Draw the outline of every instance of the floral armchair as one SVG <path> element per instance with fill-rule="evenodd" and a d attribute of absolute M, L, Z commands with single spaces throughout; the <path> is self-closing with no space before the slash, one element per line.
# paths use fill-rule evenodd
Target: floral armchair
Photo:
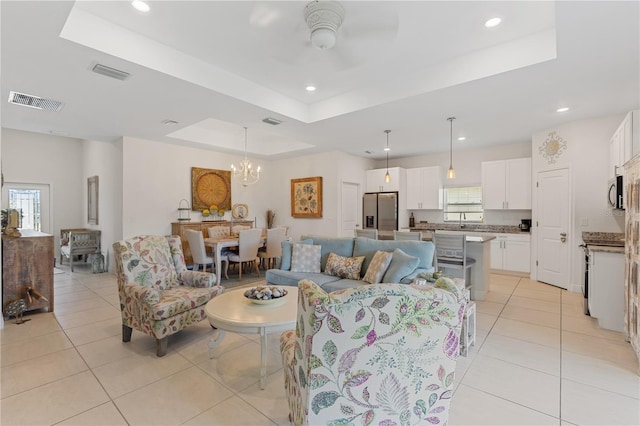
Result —
<path fill-rule="evenodd" d="M 113 244 L 122 317 L 122 333 L 124 342 L 130 342 L 133 328 L 155 338 L 157 343 L 157 357 L 166 355 L 168 336 L 206 318 L 205 304 L 214 297 L 223 293 L 224 288 L 215 284 L 217 277 L 213 274 L 187 270 L 182 251 L 180 238 L 176 236 L 165 237 L 157 236 L 139 236 L 127 240 L 119 241 Z"/>
<path fill-rule="evenodd" d="M 411 425 L 416 424 L 447 424 L 455 366 L 459 351 L 459 337 L 465 302 L 459 290 L 449 278 L 441 278 L 431 287 L 400 284 L 375 284 L 327 293 L 312 281 L 302 280 L 299 284 L 298 316 L 296 331 L 287 331 L 281 335 L 280 344 L 283 360 L 286 390 L 290 411 L 290 419 L 295 425 L 318 424 L 340 425 L 349 424 Z"/>

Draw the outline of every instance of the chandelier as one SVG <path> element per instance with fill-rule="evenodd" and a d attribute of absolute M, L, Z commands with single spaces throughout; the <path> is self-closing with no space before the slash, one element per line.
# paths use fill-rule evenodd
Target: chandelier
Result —
<path fill-rule="evenodd" d="M 246 187 L 246 186 L 257 183 L 260 177 L 260 166 L 253 170 L 252 164 L 247 157 L 247 127 L 244 127 L 245 133 L 245 154 L 244 159 L 240 163 L 238 168 L 233 164 L 231 164 L 231 170 L 232 176 L 236 177 L 241 179 L 241 184 Z"/>

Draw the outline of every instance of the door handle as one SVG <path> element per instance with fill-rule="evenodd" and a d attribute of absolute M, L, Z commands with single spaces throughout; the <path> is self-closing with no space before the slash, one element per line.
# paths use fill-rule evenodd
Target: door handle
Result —
<path fill-rule="evenodd" d="M 567 234 L 565 232 L 561 232 L 563 233 L 560 233 L 561 238 L 560 239 L 561 242 L 564 243 L 565 243 L 567 239 Z"/>

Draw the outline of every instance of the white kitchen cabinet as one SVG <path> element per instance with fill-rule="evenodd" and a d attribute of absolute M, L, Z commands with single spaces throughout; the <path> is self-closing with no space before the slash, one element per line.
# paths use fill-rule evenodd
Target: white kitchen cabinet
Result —
<path fill-rule="evenodd" d="M 438 166 L 406 169 L 406 179 L 407 183 L 406 188 L 407 193 L 406 202 L 406 207 L 408 210 L 427 209 L 437 210 L 443 208 L 443 193 L 441 168 Z"/>
<path fill-rule="evenodd" d="M 531 158 L 513 159 L 482 162 L 482 174 L 483 208 L 488 209 L 531 210 Z"/>
<path fill-rule="evenodd" d="M 632 111 L 627 114 L 610 139 L 609 152 L 609 159 L 610 163 L 609 172 L 609 177 L 614 177 L 623 174 L 623 170 L 622 165 L 631 159 L 632 157 L 640 152 L 640 127 L 639 123 L 640 117 L 640 110 Z"/>
<path fill-rule="evenodd" d="M 491 261 L 490 264 L 491 269 L 495 269 L 507 271 L 530 273 L 531 254 L 530 243 L 530 235 L 508 234 L 495 234 L 496 238 L 490 242 Z"/>
<path fill-rule="evenodd" d="M 389 183 L 386 183 L 384 179 L 387 169 L 375 169 L 366 171 L 366 192 L 386 192 L 401 191 L 401 189 L 405 187 L 406 175 L 406 169 L 398 167 L 393 167 L 388 169 L 391 179 Z"/>
<path fill-rule="evenodd" d="M 624 319 L 624 305 L 625 301 L 624 276 L 625 263 L 624 252 L 617 253 L 590 249 L 588 300 L 590 315 L 598 320 L 598 325 L 602 328 L 621 332 L 625 332 Z"/>

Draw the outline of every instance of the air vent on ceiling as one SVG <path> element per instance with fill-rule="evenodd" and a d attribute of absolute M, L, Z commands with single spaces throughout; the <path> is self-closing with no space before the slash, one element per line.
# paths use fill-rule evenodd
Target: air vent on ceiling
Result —
<path fill-rule="evenodd" d="M 93 72 L 109 77 L 120 80 L 126 80 L 130 77 L 130 73 L 113 68 L 100 64 L 96 64 L 92 69 Z"/>
<path fill-rule="evenodd" d="M 278 125 L 282 123 L 282 121 L 276 119 L 271 117 L 268 117 L 262 120 L 262 121 L 267 124 L 274 125 Z"/>
<path fill-rule="evenodd" d="M 28 107 L 36 109 L 53 111 L 57 112 L 63 107 L 63 103 L 58 101 L 47 99 L 35 96 L 12 91 L 10 91 L 8 102 L 14 104 Z"/>

